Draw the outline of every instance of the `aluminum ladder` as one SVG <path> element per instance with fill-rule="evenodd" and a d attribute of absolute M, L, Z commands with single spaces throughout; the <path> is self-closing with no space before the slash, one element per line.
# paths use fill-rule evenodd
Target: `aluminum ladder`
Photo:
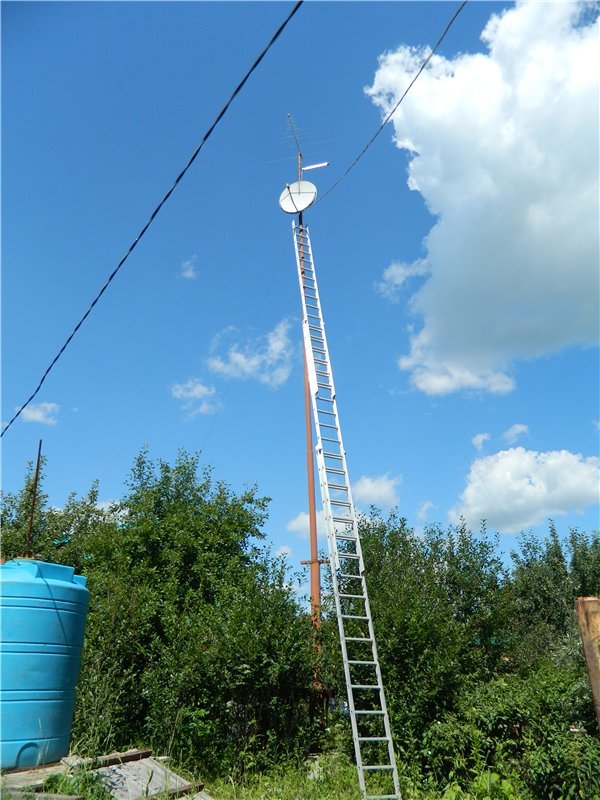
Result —
<path fill-rule="evenodd" d="M 363 557 L 343 445 L 334 384 L 308 228 L 304 226 L 300 217 L 299 224 L 292 223 L 295 250 L 303 311 L 303 334 L 313 414 L 317 437 L 315 448 L 324 514 L 326 523 L 332 582 L 347 692 L 348 703 L 360 789 L 365 800 L 401 800 L 396 762 L 366 583 Z"/>

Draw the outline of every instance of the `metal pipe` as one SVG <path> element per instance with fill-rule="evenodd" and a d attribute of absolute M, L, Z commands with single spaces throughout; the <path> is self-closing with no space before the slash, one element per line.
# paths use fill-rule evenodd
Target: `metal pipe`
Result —
<path fill-rule="evenodd" d="M 42 440 L 40 440 L 38 449 L 37 460 L 32 493 L 32 498 L 27 535 L 26 554 L 26 558 L 31 558 L 31 537 L 37 490 L 38 481 L 40 466 L 41 456 Z"/>

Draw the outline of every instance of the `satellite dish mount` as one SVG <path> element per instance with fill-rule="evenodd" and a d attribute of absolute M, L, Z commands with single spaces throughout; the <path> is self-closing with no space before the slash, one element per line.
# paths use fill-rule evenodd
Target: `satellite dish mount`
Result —
<path fill-rule="evenodd" d="M 288 114 L 288 119 L 297 147 L 298 180 L 291 184 L 287 184 L 280 196 L 279 201 L 280 208 L 287 214 L 299 214 L 299 224 L 302 226 L 302 212 L 308 208 L 315 202 L 317 195 L 317 190 L 315 185 L 309 181 L 303 179 L 303 172 L 322 167 L 328 166 L 328 162 L 323 162 L 305 167 L 302 166 L 302 155 L 297 134 L 290 114 Z"/>

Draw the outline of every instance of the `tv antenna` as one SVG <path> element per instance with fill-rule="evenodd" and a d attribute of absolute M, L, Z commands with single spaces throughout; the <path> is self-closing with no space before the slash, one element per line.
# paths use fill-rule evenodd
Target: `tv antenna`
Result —
<path fill-rule="evenodd" d="M 312 206 L 317 196 L 316 186 L 303 179 L 303 172 L 325 166 L 329 162 L 303 167 L 301 149 L 292 118 L 287 115 L 297 146 L 298 181 L 286 186 L 278 201 L 284 213 L 297 215 L 292 227 L 303 313 L 304 373 L 311 558 L 310 562 L 311 596 L 311 618 L 317 628 L 320 624 L 320 562 L 318 558 L 314 493 L 314 453 L 316 457 L 326 527 L 331 574 L 360 790 L 365 800 L 401 799 L 400 789 L 392 737 L 367 590 L 364 561 L 340 426 L 335 389 L 309 232 L 303 221 L 303 212 Z M 382 794 L 380 783 L 372 786 L 372 780 L 378 780 L 387 775 L 387 786 Z M 313 452 L 312 437 L 314 421 L 317 442 Z"/>

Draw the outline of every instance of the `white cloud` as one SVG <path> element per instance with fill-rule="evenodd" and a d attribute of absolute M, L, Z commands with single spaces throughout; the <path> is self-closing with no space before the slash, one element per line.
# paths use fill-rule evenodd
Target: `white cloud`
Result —
<path fill-rule="evenodd" d="M 399 503 L 399 497 L 397 491 L 397 487 L 402 483 L 402 476 L 390 476 L 388 473 L 380 476 L 362 476 L 352 486 L 353 495 L 355 500 L 364 505 L 373 505 L 385 508 L 391 508 Z"/>
<path fill-rule="evenodd" d="M 276 557 L 286 557 L 290 556 L 292 552 L 292 548 L 291 547 L 287 545 L 283 545 L 278 548 L 277 549 L 275 553 Z"/>
<path fill-rule="evenodd" d="M 286 530 L 298 534 L 302 539 L 309 539 L 309 514 L 305 511 L 301 512 L 286 524 Z M 323 511 L 319 510 L 316 515 L 317 517 L 317 533 L 318 537 L 326 538 L 326 525 Z"/>
<path fill-rule="evenodd" d="M 427 517 L 430 510 L 436 506 L 431 500 L 426 500 L 421 503 L 417 509 L 416 516 L 419 521 L 424 521 Z"/>
<path fill-rule="evenodd" d="M 197 276 L 197 271 L 196 266 L 198 257 L 194 254 L 189 258 L 183 261 L 181 265 L 181 271 L 180 273 L 181 277 L 188 279 L 195 279 Z"/>
<path fill-rule="evenodd" d="M 114 499 L 107 499 L 105 500 L 101 500 L 96 503 L 96 508 L 102 511 L 109 511 L 119 503 L 119 501 Z"/>
<path fill-rule="evenodd" d="M 596 431 L 599 432 L 600 432 L 600 420 L 593 420 L 593 425 Z"/>
<path fill-rule="evenodd" d="M 528 425 L 517 423 L 507 429 L 501 436 L 510 444 L 514 444 L 520 436 L 524 435 L 529 433 Z"/>
<path fill-rule="evenodd" d="M 429 266 L 426 260 L 418 260 L 408 264 L 396 261 L 386 268 L 383 273 L 382 280 L 376 283 L 374 288 L 380 294 L 392 302 L 396 302 L 399 298 L 400 291 L 405 282 L 412 277 L 421 277 L 429 274 Z"/>
<path fill-rule="evenodd" d="M 41 402 L 37 404 L 31 404 L 24 409 L 21 414 L 21 419 L 25 422 L 34 422 L 47 425 L 53 425 L 57 423 L 57 415 L 60 409 L 60 405 L 52 402 Z M 18 410 L 17 406 L 14 411 Z"/>
<path fill-rule="evenodd" d="M 450 520 L 455 523 L 463 516 L 471 526 L 477 526 L 482 519 L 486 520 L 489 527 L 508 532 L 515 532 L 536 524 L 547 518 L 572 512 L 581 512 L 599 501 L 599 458 L 587 457 L 564 450 L 543 452 L 532 451 L 517 447 L 475 460 L 471 466 L 465 489 L 460 497 L 460 501 L 449 513 Z"/>
<path fill-rule="evenodd" d="M 411 336 L 410 352 L 399 359 L 399 367 L 410 372 L 412 383 L 427 394 L 443 394 L 466 388 L 504 394 L 516 386 L 509 369 L 516 360 L 542 356 L 570 346 L 597 344 L 598 328 L 598 77 L 599 73 L 598 21 L 590 22 L 590 4 L 565 2 L 523 2 L 490 19 L 481 37 L 489 49 L 486 54 L 460 54 L 449 60 L 436 55 L 393 118 L 396 145 L 409 152 L 408 186 L 422 195 L 436 221 L 424 242 L 430 275 L 411 297 L 410 309 L 422 324 Z M 383 55 L 368 95 L 387 115 L 422 62 L 424 52 L 404 46 Z M 389 285 L 390 274 L 384 274 L 383 285 Z M 400 284 L 406 276 L 398 270 Z"/>
<path fill-rule="evenodd" d="M 289 320 L 281 320 L 272 331 L 252 342 L 230 344 L 225 357 L 215 355 L 208 358 L 208 366 L 212 371 L 231 378 L 256 380 L 274 388 L 281 386 L 289 377 L 292 365 L 293 348 L 289 334 L 291 324 Z M 221 346 L 223 339 L 231 337 L 236 330 L 233 328 L 228 328 L 214 339 L 213 350 Z"/>
<path fill-rule="evenodd" d="M 216 390 L 214 386 L 208 386 L 204 384 L 197 378 L 191 378 L 187 382 L 171 386 L 171 393 L 174 398 L 184 401 L 180 404 L 189 417 L 194 417 L 201 414 L 211 414 L 216 412 L 219 408 L 220 404 Z"/>
<path fill-rule="evenodd" d="M 471 442 L 478 451 L 481 451 L 484 443 L 485 442 L 490 440 L 490 436 L 488 432 L 484 432 L 476 435 L 472 437 Z"/>

